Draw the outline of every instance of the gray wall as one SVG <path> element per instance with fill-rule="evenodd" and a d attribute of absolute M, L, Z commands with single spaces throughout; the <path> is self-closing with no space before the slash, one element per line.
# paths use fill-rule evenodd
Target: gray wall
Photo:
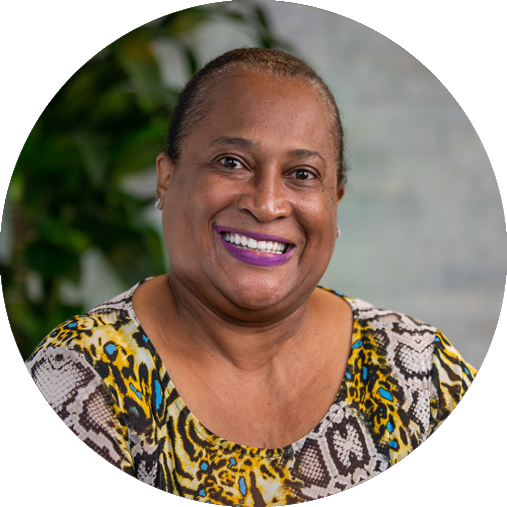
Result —
<path fill-rule="evenodd" d="M 343 236 L 337 241 L 333 259 L 321 283 L 347 295 L 364 299 L 380 307 L 404 312 L 441 328 L 466 358 L 477 367 L 481 365 L 493 336 L 500 312 L 505 283 L 507 251 L 504 215 L 495 176 L 481 142 L 463 110 L 434 75 L 401 47 L 378 33 L 350 19 L 318 9 L 286 3 L 258 0 L 271 14 L 276 32 L 291 42 L 298 52 L 328 83 L 342 112 L 347 135 L 347 155 L 351 170 L 349 189 L 339 207 L 339 224 Z M 230 26 L 209 25 L 196 36 L 203 63 L 232 47 L 252 45 L 247 35 Z M 167 79 L 180 82 L 184 79 L 171 55 L 166 55 Z"/>

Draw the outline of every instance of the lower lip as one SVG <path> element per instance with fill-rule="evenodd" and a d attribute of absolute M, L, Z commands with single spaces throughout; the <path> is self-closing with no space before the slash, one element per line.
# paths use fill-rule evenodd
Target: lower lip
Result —
<path fill-rule="evenodd" d="M 257 252 L 236 247 L 224 240 L 220 234 L 218 234 L 219 239 L 231 256 L 237 260 L 245 263 L 260 266 L 264 266 L 269 267 L 282 265 L 289 261 L 295 249 L 292 245 L 285 254 L 274 254 Z"/>

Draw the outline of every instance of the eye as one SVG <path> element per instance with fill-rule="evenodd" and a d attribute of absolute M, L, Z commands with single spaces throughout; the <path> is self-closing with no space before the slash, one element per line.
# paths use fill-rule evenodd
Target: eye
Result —
<path fill-rule="evenodd" d="M 299 180 L 310 180 L 315 179 L 315 178 L 314 174 L 310 171 L 305 169 L 298 169 L 293 172 L 294 177 Z"/>
<path fill-rule="evenodd" d="M 239 169 L 243 167 L 244 167 L 242 163 L 240 161 L 233 157 L 223 157 L 218 160 L 219 163 L 228 169 Z"/>

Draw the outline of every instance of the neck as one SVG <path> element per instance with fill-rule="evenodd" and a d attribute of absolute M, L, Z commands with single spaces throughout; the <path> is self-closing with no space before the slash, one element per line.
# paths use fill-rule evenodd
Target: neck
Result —
<path fill-rule="evenodd" d="M 168 280 L 168 287 L 173 309 L 176 314 L 181 336 L 185 336 L 185 343 L 194 353 L 198 352 L 202 360 L 211 357 L 215 360 L 224 361 L 241 371 L 258 371 L 267 368 L 283 356 L 297 354 L 298 346 L 303 338 L 309 319 L 306 311 L 311 293 L 297 305 L 293 305 L 292 311 L 278 312 L 276 319 L 260 311 L 248 312 L 248 318 L 244 318 L 244 308 L 235 315 L 222 312 L 215 305 L 201 299 L 201 292 L 197 295 L 178 279 L 169 275 Z"/>

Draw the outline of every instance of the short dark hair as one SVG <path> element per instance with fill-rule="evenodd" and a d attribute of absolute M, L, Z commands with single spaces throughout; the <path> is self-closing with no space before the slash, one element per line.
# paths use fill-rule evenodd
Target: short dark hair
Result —
<path fill-rule="evenodd" d="M 338 181 L 339 187 L 345 185 L 347 169 L 344 157 L 344 134 L 339 111 L 332 93 L 320 76 L 301 60 L 283 51 L 263 48 L 242 48 L 227 52 L 211 61 L 207 64 L 192 77 L 181 93 L 174 109 L 167 137 L 166 153 L 175 164 L 179 160 L 182 142 L 190 133 L 193 127 L 204 118 L 210 106 L 209 98 L 212 87 L 216 86 L 216 82 L 223 82 L 232 76 L 233 72 L 239 70 L 257 71 L 257 72 L 296 79 L 314 87 L 323 97 L 331 114 L 332 124 L 332 134 L 336 142 Z"/>

